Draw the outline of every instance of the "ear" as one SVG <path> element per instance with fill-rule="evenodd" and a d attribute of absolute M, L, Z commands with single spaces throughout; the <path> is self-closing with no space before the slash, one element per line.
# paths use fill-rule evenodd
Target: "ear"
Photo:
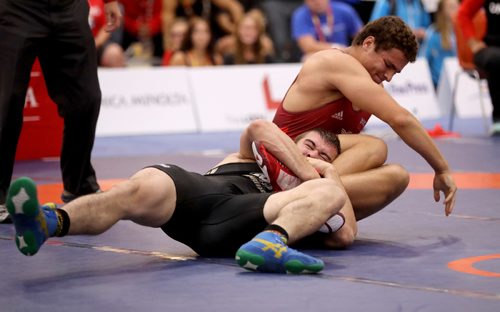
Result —
<path fill-rule="evenodd" d="M 363 45 L 362 43 L 363 49 L 367 50 L 371 48 L 375 48 L 375 38 L 372 36 L 367 36 L 363 41 Z"/>

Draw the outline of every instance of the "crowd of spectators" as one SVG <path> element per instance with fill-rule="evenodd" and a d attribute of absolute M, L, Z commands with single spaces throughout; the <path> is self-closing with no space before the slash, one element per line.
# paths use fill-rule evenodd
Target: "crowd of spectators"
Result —
<path fill-rule="evenodd" d="M 422 42 L 431 21 L 431 15 L 420 0 L 378 0 L 374 1 L 352 0 L 118 0 L 123 11 L 124 19 L 123 27 L 112 35 L 97 37 L 98 30 L 103 27 L 102 4 L 103 0 L 88 0 L 91 6 L 89 22 L 93 28 L 100 56 L 111 46 L 109 56 L 100 62 L 101 66 L 117 67 L 135 63 L 139 58 L 144 64 L 169 66 L 175 53 L 192 38 L 184 38 L 190 21 L 195 18 L 201 18 L 207 22 L 212 42 L 221 64 L 241 64 L 299 62 L 307 55 L 326 48 L 348 46 L 354 36 L 365 23 L 372 19 L 385 15 L 398 15 L 415 28 L 415 32 Z M 366 15 L 366 4 L 370 5 Z"/>
<path fill-rule="evenodd" d="M 136 65 L 171 66 L 185 65 L 189 66 L 299 62 L 310 53 L 333 46 L 348 46 L 353 37 L 365 23 L 358 14 L 354 6 L 360 0 L 161 0 L 118 0 L 123 12 L 124 20 L 123 27 L 106 38 L 95 39 L 101 56 L 110 55 L 100 61 L 100 66 L 115 67 Z M 103 14 L 102 5 L 103 0 L 88 0 L 92 8 L 89 23 L 96 28 L 95 35 L 102 24 L 97 25 L 93 12 Z M 195 37 L 209 37 L 205 52 L 197 51 L 200 55 L 195 56 L 195 42 Z M 206 27 L 201 26 L 203 20 Z M 104 53 L 109 48 L 110 53 Z M 105 20 L 100 16 L 100 21 Z"/>
<path fill-rule="evenodd" d="M 352 39 L 363 26 L 370 21 L 386 15 L 397 15 L 410 25 L 419 41 L 419 56 L 428 61 L 433 83 L 437 89 L 445 58 L 458 55 L 453 24 L 460 0 L 231 0 L 118 0 L 124 17 L 124 23 L 120 29 L 110 34 L 104 30 L 105 22 L 103 0 L 89 0 L 89 21 L 95 40 L 99 65 L 103 67 L 148 66 L 206 66 L 302 62 L 308 55 L 324 49 L 350 46 Z"/>

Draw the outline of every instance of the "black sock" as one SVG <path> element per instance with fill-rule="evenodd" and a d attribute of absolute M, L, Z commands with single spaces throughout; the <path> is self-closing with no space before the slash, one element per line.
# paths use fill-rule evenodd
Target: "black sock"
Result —
<path fill-rule="evenodd" d="M 275 224 L 271 224 L 266 227 L 265 231 L 272 231 L 277 233 L 281 235 L 283 239 L 285 244 L 287 244 L 289 238 L 288 234 L 286 230 L 280 226 Z"/>
<path fill-rule="evenodd" d="M 56 230 L 53 236 L 62 237 L 68 234 L 70 224 L 70 220 L 68 215 L 66 211 L 61 209 L 56 209 L 56 213 L 58 221 L 57 229 Z"/>

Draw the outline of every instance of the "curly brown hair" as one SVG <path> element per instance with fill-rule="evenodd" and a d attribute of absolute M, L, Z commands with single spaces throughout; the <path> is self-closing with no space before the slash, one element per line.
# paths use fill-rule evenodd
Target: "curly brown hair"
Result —
<path fill-rule="evenodd" d="M 410 27 L 400 18 L 396 16 L 385 16 L 368 23 L 363 28 L 355 37 L 352 44 L 355 46 L 360 46 L 367 37 L 371 36 L 375 37 L 376 51 L 382 50 L 385 51 L 395 48 L 403 52 L 408 61 L 415 62 L 418 50 L 418 42 Z"/>

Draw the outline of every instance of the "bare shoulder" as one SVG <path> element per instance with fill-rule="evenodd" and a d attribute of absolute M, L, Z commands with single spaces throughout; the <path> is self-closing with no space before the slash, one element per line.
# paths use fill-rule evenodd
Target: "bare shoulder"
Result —
<path fill-rule="evenodd" d="M 358 60 L 350 55 L 338 49 L 330 49 L 326 50 L 323 50 L 313 54 L 306 60 L 303 66 L 303 70 L 313 70 L 316 74 L 321 73 L 330 74 L 361 73 L 366 72 L 366 70 Z"/>
<path fill-rule="evenodd" d="M 340 95 L 336 92 L 342 89 L 343 85 L 351 79 L 345 79 L 348 77 L 369 77 L 367 72 L 358 60 L 343 51 L 336 49 L 329 49 L 315 53 L 306 59 L 297 78 L 297 87 L 301 89 L 316 92 L 324 92 L 323 96 L 329 96 L 328 100 L 336 100 Z"/>

